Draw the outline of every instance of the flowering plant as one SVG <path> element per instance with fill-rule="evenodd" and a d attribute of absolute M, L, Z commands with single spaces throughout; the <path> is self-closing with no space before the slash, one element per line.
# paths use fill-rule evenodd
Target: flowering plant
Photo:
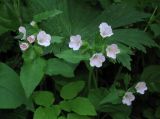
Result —
<path fill-rule="evenodd" d="M 160 34 L 156 31 L 158 19 L 155 17 L 159 7 L 153 7 L 153 12 L 148 12 L 131 5 L 127 2 L 117 1 L 112 2 L 108 0 L 83 1 L 65 0 L 60 1 L 58 0 L 30 0 L 26 1 L 14 0 L 13 5 L 6 1 L 3 3 L 6 8 L 9 4 L 8 12 L 15 18 L 12 22 L 17 21 L 14 27 L 11 23 L 8 27 L 1 23 L 1 16 L 0 19 L 0 35 L 6 33 L 4 37 L 9 37 L 8 31 L 14 40 L 11 43 L 10 49 L 6 50 L 6 53 L 13 52 L 12 61 L 4 57 L 0 64 L 0 94 L 3 95 L 0 99 L 0 108 L 5 109 L 22 110 L 27 113 L 21 115 L 28 118 L 39 119 L 107 119 L 117 119 L 144 118 L 151 119 L 160 117 L 158 112 L 160 111 L 159 100 L 155 99 L 154 109 L 149 105 L 144 105 L 151 97 L 149 95 L 160 92 L 158 80 L 160 65 L 148 65 L 158 62 L 155 57 L 159 57 L 158 53 L 154 54 L 149 52 L 159 50 L 159 43 L 155 40 Z M 2 23 L 5 21 L 7 26 L 11 20 L 3 18 Z M 9 8 L 13 8 L 16 12 L 13 14 Z M 4 51 L 0 49 L 0 53 L 3 52 L 2 56 L 6 56 Z M 152 54 L 152 58 L 146 56 Z M 19 118 L 16 114 L 15 118 Z"/>

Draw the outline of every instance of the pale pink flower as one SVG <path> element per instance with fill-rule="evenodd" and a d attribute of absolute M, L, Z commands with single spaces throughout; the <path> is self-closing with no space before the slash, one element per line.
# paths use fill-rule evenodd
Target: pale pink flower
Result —
<path fill-rule="evenodd" d="M 28 37 L 27 38 L 28 42 L 31 43 L 35 42 L 35 37 L 36 36 L 32 35 Z"/>
<path fill-rule="evenodd" d="M 38 44 L 46 47 L 50 45 L 51 40 L 51 36 L 44 31 L 40 31 L 37 36 L 37 38 Z"/>
<path fill-rule="evenodd" d="M 99 25 L 100 33 L 100 35 L 104 38 L 112 36 L 113 34 L 111 26 L 110 27 L 107 23 L 103 22 Z"/>
<path fill-rule="evenodd" d="M 106 52 L 107 56 L 113 59 L 116 59 L 116 55 L 120 53 L 120 50 L 116 44 L 111 44 L 113 45 L 109 45 L 106 49 Z"/>
<path fill-rule="evenodd" d="M 20 26 L 19 28 L 19 32 L 23 34 L 23 35 L 22 39 L 26 39 L 26 28 L 24 26 Z"/>
<path fill-rule="evenodd" d="M 79 50 L 82 45 L 82 43 L 81 36 L 79 35 L 74 35 L 76 36 L 71 36 L 70 38 L 69 47 L 73 49 L 74 50 Z"/>
<path fill-rule="evenodd" d="M 36 23 L 37 22 L 33 21 L 29 23 L 31 24 L 30 25 L 34 27 L 36 24 Z"/>
<path fill-rule="evenodd" d="M 19 44 L 20 48 L 22 51 L 26 51 L 29 47 L 29 44 L 24 42 Z"/>
<path fill-rule="evenodd" d="M 126 92 L 124 96 L 123 95 L 122 103 L 128 105 L 129 107 L 132 103 L 133 100 L 134 102 L 135 98 L 135 97 L 132 92 Z"/>
<path fill-rule="evenodd" d="M 137 85 L 135 87 L 135 88 L 137 92 L 137 93 L 144 94 L 147 89 L 148 89 L 145 82 L 141 82 L 137 83 Z"/>
<path fill-rule="evenodd" d="M 105 61 L 105 56 L 101 53 L 97 53 L 93 55 L 90 59 L 90 64 L 93 68 L 94 66 L 99 68 L 100 67 L 101 67 L 103 62 Z"/>

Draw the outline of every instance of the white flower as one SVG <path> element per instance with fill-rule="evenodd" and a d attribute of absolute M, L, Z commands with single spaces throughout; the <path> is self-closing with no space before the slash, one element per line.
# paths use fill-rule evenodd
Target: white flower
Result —
<path fill-rule="evenodd" d="M 106 52 L 107 56 L 113 59 L 116 59 L 116 55 L 120 53 L 120 50 L 116 44 L 111 44 L 113 45 L 109 45 L 106 49 Z"/>
<path fill-rule="evenodd" d="M 126 92 L 124 96 L 123 95 L 122 103 L 128 105 L 129 107 L 132 103 L 133 100 L 134 102 L 135 98 L 135 97 L 132 92 Z"/>
<path fill-rule="evenodd" d="M 105 61 L 105 56 L 101 53 L 97 53 L 93 55 L 90 59 L 90 64 L 93 68 L 94 66 L 99 68 L 100 67 L 101 67 L 103 62 Z"/>
<path fill-rule="evenodd" d="M 69 47 L 73 49 L 74 50 L 80 50 L 78 49 L 82 46 L 82 42 L 81 37 L 80 35 L 74 35 L 76 36 L 71 36 L 70 38 Z"/>
<path fill-rule="evenodd" d="M 35 41 L 35 37 L 36 36 L 32 35 L 28 37 L 27 38 L 27 39 L 29 43 L 33 43 Z"/>
<path fill-rule="evenodd" d="M 113 34 L 111 26 L 110 27 L 107 23 L 103 22 L 99 25 L 100 33 L 100 35 L 104 38 L 112 36 Z"/>
<path fill-rule="evenodd" d="M 148 89 L 145 82 L 141 82 L 137 83 L 137 85 L 135 87 L 135 88 L 137 92 L 137 93 L 144 94 L 144 92 Z"/>
<path fill-rule="evenodd" d="M 47 35 L 45 31 L 40 31 L 37 36 L 38 44 L 46 47 L 50 45 L 51 39 L 51 37 L 48 33 Z"/>
<path fill-rule="evenodd" d="M 24 51 L 28 49 L 29 48 L 29 44 L 24 42 L 19 44 L 21 50 Z"/>
<path fill-rule="evenodd" d="M 29 23 L 31 24 L 30 25 L 34 27 L 36 24 L 36 23 L 37 22 L 33 21 Z"/>
<path fill-rule="evenodd" d="M 22 39 L 26 39 L 26 28 L 22 26 L 19 27 L 19 32 L 23 34 L 23 35 Z"/>

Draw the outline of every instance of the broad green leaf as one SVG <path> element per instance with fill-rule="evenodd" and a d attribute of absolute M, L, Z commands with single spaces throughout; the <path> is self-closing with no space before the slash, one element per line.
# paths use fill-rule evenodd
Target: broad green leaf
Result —
<path fill-rule="evenodd" d="M 130 48 L 127 47 L 121 44 L 118 44 L 117 42 L 119 49 L 120 47 L 120 52 L 117 56 L 117 61 L 120 63 L 129 70 L 131 70 L 131 62 L 132 60 L 130 55 L 132 55 L 133 54 Z"/>
<path fill-rule="evenodd" d="M 64 60 L 69 62 L 72 63 L 78 63 L 83 60 L 89 60 L 90 57 L 89 54 L 80 54 L 76 52 L 74 52 L 71 50 L 66 50 L 58 54 L 55 55 L 59 58 L 65 59 Z"/>
<path fill-rule="evenodd" d="M 100 104 L 100 103 L 102 100 L 106 95 L 107 93 L 108 95 L 108 90 L 104 88 L 97 88 L 99 89 L 94 89 L 90 90 L 88 97 L 89 99 L 96 108 L 97 110 L 99 108 Z"/>
<path fill-rule="evenodd" d="M 52 43 L 58 43 L 56 44 L 61 43 L 63 42 L 63 37 L 57 36 L 53 36 L 52 39 Z"/>
<path fill-rule="evenodd" d="M 8 31 L 14 31 L 18 28 L 20 21 L 20 19 L 18 18 L 16 13 L 15 10 L 13 3 L 10 1 L 5 0 L 4 2 L 3 0 L 1 4 L 0 2 L 0 28 L 2 28 L 0 31 L 1 31 L 0 35 L 2 32 L 4 33 Z"/>
<path fill-rule="evenodd" d="M 121 98 L 120 98 L 118 93 L 120 92 L 114 87 L 112 87 L 109 92 L 102 100 L 100 103 L 101 104 L 109 103 L 116 104 L 120 102 L 121 100 Z"/>
<path fill-rule="evenodd" d="M 0 35 L 8 31 L 9 29 L 6 28 L 0 25 Z"/>
<path fill-rule="evenodd" d="M 85 85 L 84 81 L 74 81 L 76 82 L 72 82 L 65 85 L 61 90 L 60 94 L 63 99 L 72 99 L 77 96 L 80 91 L 82 91 L 82 89 L 83 89 Z"/>
<path fill-rule="evenodd" d="M 48 91 L 37 91 L 33 93 L 33 98 L 36 104 L 39 105 L 43 106 L 48 107 L 53 104 L 54 100 L 55 100 L 54 97 L 53 93 L 52 93 Z"/>
<path fill-rule="evenodd" d="M 78 115 L 74 113 L 70 113 L 67 115 L 67 119 L 91 119 L 89 117 L 85 116 Z"/>
<path fill-rule="evenodd" d="M 130 70 L 131 70 L 131 63 L 130 65 L 131 60 L 130 55 L 132 55 L 131 47 L 133 49 L 141 50 L 139 51 L 141 51 L 145 53 L 146 53 L 146 48 L 144 47 L 158 47 L 158 45 L 154 42 L 155 41 L 151 39 L 145 32 L 135 29 L 119 29 L 114 31 L 114 35 L 107 40 L 107 44 L 111 44 L 113 43 L 118 44 L 119 48 L 120 48 L 120 52 L 117 56 L 117 61 Z"/>
<path fill-rule="evenodd" d="M 118 118 L 123 119 L 130 119 L 128 117 L 130 116 L 131 112 L 131 108 L 128 106 L 122 104 L 120 105 L 108 104 L 104 104 L 106 105 L 102 105 L 101 108 L 100 107 L 98 111 L 103 112 L 104 112 L 108 113 L 111 117 L 115 119 L 120 119 Z"/>
<path fill-rule="evenodd" d="M 67 112 L 71 112 L 71 107 L 69 101 L 67 101 L 63 100 L 65 101 L 61 101 L 59 105 L 61 109 Z"/>
<path fill-rule="evenodd" d="M 38 14 L 34 16 L 33 20 L 36 22 L 40 22 L 44 20 L 47 20 L 48 18 L 55 17 L 57 15 L 61 14 L 62 12 L 58 10 L 54 10 L 52 11 L 46 11 Z"/>
<path fill-rule="evenodd" d="M 155 37 L 159 36 L 160 34 L 160 24 L 151 24 L 150 26 L 152 31 L 154 32 Z"/>
<path fill-rule="evenodd" d="M 160 81 L 159 83 L 160 71 L 159 73 L 160 69 L 160 65 L 152 65 L 150 66 L 149 66 L 145 68 L 144 69 L 144 70 L 141 75 L 140 80 L 145 81 L 147 84 L 147 86 L 149 90 L 155 92 L 153 91 L 159 92 L 160 90 Z"/>
<path fill-rule="evenodd" d="M 89 116 L 93 116 L 97 115 L 95 108 L 91 102 L 86 98 L 80 97 L 78 97 L 70 101 L 70 104 L 72 111 L 80 115 Z"/>
<path fill-rule="evenodd" d="M 132 7 L 127 5 L 128 4 L 113 4 L 102 13 L 101 17 L 105 15 L 105 18 L 108 23 L 112 25 L 112 27 L 116 28 L 121 26 L 125 26 L 131 24 L 141 21 L 144 21 L 144 18 L 146 18 L 150 17 L 150 14 L 145 13 L 141 11 L 139 11 L 136 9 Z"/>
<path fill-rule="evenodd" d="M 115 113 L 111 114 L 112 119 L 130 119 L 129 115 L 126 113 L 127 114 L 123 113 L 120 113 L 122 112 L 118 113 L 119 112 Z"/>
<path fill-rule="evenodd" d="M 1 94 L 0 99 L 0 108 L 16 108 L 26 101 L 25 95 L 24 93 L 24 89 L 23 89 L 19 79 L 19 77 L 16 72 L 9 67 L 5 64 L 4 63 L 0 63 L 0 96 Z"/>
<path fill-rule="evenodd" d="M 142 31 L 135 29 L 119 29 L 114 31 L 114 35 L 109 39 L 112 40 L 108 42 L 112 42 L 111 41 L 115 43 L 116 43 L 116 42 L 124 44 L 134 49 L 140 50 L 141 51 L 145 53 L 146 51 L 145 47 L 155 47 L 159 46 L 155 43 L 155 41 L 150 38 L 149 35 Z"/>
<path fill-rule="evenodd" d="M 33 61 L 28 63 L 24 63 L 24 64 L 21 69 L 20 75 L 20 79 L 22 84 L 25 91 L 26 96 L 29 97 L 32 93 L 36 87 L 40 82 L 42 79 L 44 75 L 46 64 L 45 60 L 41 58 L 38 58 L 34 60 Z"/>
<path fill-rule="evenodd" d="M 65 119 L 67 118 L 63 116 L 59 116 L 61 117 L 58 117 L 58 119 Z"/>
<path fill-rule="evenodd" d="M 24 52 L 22 56 L 25 62 L 29 62 L 33 61 L 36 57 L 36 53 L 34 49 L 32 48 L 34 47 L 30 48 L 25 52 Z"/>
<path fill-rule="evenodd" d="M 51 58 L 53 59 L 49 59 L 47 62 L 46 74 L 51 75 L 51 76 L 54 75 L 61 75 L 65 77 L 73 77 L 74 76 L 74 72 L 75 66 L 73 66 L 73 65 L 66 62 L 62 60 L 55 58 Z"/>
<path fill-rule="evenodd" d="M 34 113 L 34 115 L 33 119 L 57 119 L 58 116 L 60 114 L 56 112 L 55 108 L 51 107 L 47 107 L 43 108 L 44 107 L 39 107 L 39 109 L 38 107 Z"/>
<path fill-rule="evenodd" d="M 150 14 L 147 14 L 143 12 L 137 10 L 126 4 L 115 4 L 108 6 L 107 6 L 105 10 L 96 9 L 93 7 L 88 5 L 85 1 L 79 0 L 68 0 L 70 1 L 62 0 L 61 1 L 57 0 L 52 1 L 50 0 L 46 0 L 45 2 L 42 0 L 30 0 L 30 8 L 31 6 L 33 12 L 41 12 L 45 10 L 46 9 L 57 9 L 62 11 L 64 12 L 53 19 L 48 20 L 44 25 L 45 29 L 46 29 L 51 32 L 55 32 L 59 35 L 66 36 L 68 37 L 72 34 L 80 34 L 86 38 L 90 37 L 92 42 L 92 38 L 95 34 L 99 30 L 98 27 L 101 22 L 106 22 L 110 24 L 111 26 L 115 28 L 128 25 L 134 23 L 141 21 L 144 21 L 144 18 L 146 18 L 150 17 Z"/>

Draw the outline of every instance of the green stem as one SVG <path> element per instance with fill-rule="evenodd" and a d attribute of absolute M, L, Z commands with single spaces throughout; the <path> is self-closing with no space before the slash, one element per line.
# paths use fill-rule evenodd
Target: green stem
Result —
<path fill-rule="evenodd" d="M 114 84 L 115 84 L 117 80 L 118 80 L 120 75 L 123 68 L 121 65 L 115 77 Z"/>
<path fill-rule="evenodd" d="M 158 8 L 158 6 L 156 6 L 148 22 L 144 30 L 144 32 L 146 32 L 154 16 Z"/>
<path fill-rule="evenodd" d="M 91 69 L 89 69 L 89 73 L 88 82 L 88 92 L 91 88 L 91 86 L 92 78 L 93 70 Z"/>
<path fill-rule="evenodd" d="M 97 89 L 98 87 L 97 78 L 98 80 L 98 73 L 96 69 L 95 72 L 93 74 L 93 79 L 95 88 Z"/>

